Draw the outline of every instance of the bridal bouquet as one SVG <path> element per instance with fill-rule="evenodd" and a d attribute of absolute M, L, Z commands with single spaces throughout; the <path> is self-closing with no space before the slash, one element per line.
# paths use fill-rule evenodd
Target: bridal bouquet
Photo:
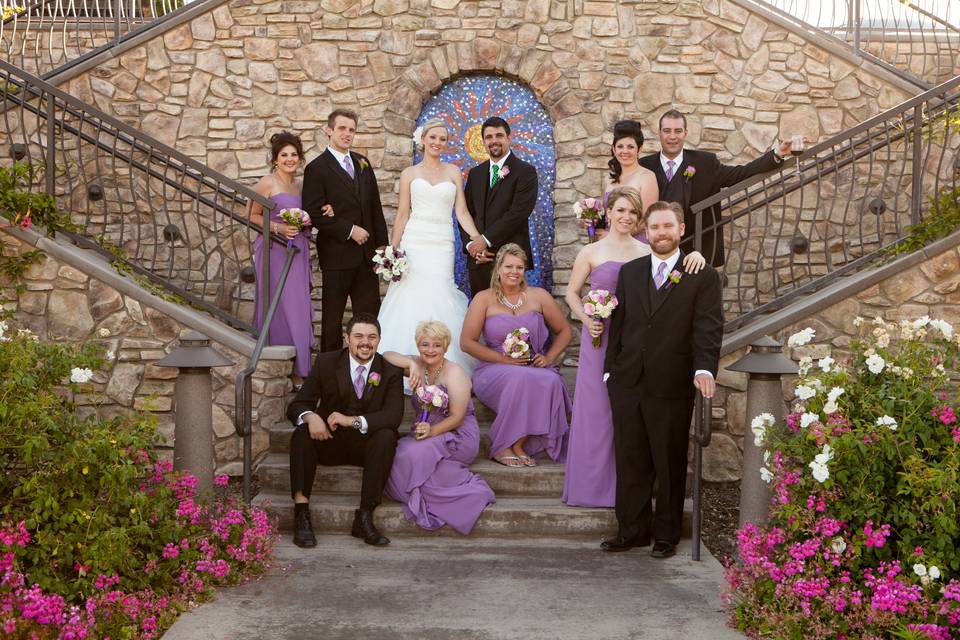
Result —
<path fill-rule="evenodd" d="M 404 250 L 388 245 L 376 251 L 372 261 L 376 264 L 374 272 L 386 282 L 399 282 L 406 271 L 408 267 L 406 255 Z"/>
<path fill-rule="evenodd" d="M 507 334 L 502 346 L 504 354 L 514 359 L 529 358 L 531 351 L 529 342 L 530 333 L 528 329 L 524 327 L 520 327 Z"/>
<path fill-rule="evenodd" d="M 299 232 L 311 224 L 311 220 L 306 211 L 298 208 L 286 208 L 280 210 L 279 215 L 283 222 L 295 228 Z M 292 246 L 294 240 L 290 239 L 287 244 L 288 247 Z"/>
<path fill-rule="evenodd" d="M 421 404 L 422 409 L 419 417 L 418 422 L 426 422 L 430 414 L 435 411 L 446 416 L 449 405 L 449 397 L 446 391 L 440 385 L 427 385 L 416 388 L 416 395 Z M 422 439 L 418 433 L 417 439 Z"/>
<path fill-rule="evenodd" d="M 594 290 L 590 290 L 582 300 L 584 308 L 584 313 L 593 319 L 602 320 L 610 317 L 615 309 L 618 305 L 618 301 L 615 295 L 610 291 L 603 289 L 598 289 Z M 601 336 L 596 336 L 592 338 L 592 345 L 599 349 L 601 342 Z"/>
<path fill-rule="evenodd" d="M 586 223 L 587 231 L 590 242 L 594 242 L 596 235 L 596 229 L 599 223 L 605 219 L 605 211 L 601 199 L 589 197 L 574 203 L 573 208 L 577 220 Z"/>

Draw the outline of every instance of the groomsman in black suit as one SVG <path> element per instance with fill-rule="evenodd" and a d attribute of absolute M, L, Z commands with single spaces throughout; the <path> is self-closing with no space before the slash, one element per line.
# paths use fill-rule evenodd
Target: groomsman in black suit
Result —
<path fill-rule="evenodd" d="M 317 254 L 322 277 L 321 351 L 339 350 L 342 346 L 341 331 L 347 298 L 351 298 L 353 313 L 367 312 L 376 316 L 380 306 L 379 283 L 371 262 L 376 249 L 388 243 L 387 229 L 382 209 L 376 177 L 367 158 L 351 149 L 358 121 L 356 113 L 345 109 L 337 109 L 331 113 L 324 129 L 330 141 L 326 150 L 306 166 L 303 183 L 302 203 L 317 231 Z M 333 209 L 333 216 L 322 216 L 322 207 L 329 204 Z"/>
<path fill-rule="evenodd" d="M 605 551 L 623 551 L 655 541 L 651 556 L 661 558 L 673 556 L 681 535 L 689 435 L 695 391 L 699 389 L 707 399 L 713 397 L 723 332 L 720 277 L 709 265 L 698 274 L 682 272 L 683 252 L 678 248 L 684 229 L 682 209 L 676 203 L 656 202 L 643 215 L 652 254 L 625 264 L 620 271 L 616 291 L 619 304 L 612 317 L 604 368 L 613 416 L 617 485 L 615 506 L 619 529 L 617 535 L 601 543 Z M 651 509 L 651 498 L 656 495 L 656 513 Z"/>
<path fill-rule="evenodd" d="M 350 533 L 371 545 L 380 546 L 389 544 L 389 540 L 376 529 L 373 520 L 373 511 L 379 504 L 392 467 L 397 441 L 397 430 L 404 414 L 402 372 L 376 352 L 380 339 L 380 327 L 376 317 L 367 313 L 356 313 L 348 323 L 344 335 L 348 348 L 319 354 L 311 371 L 287 411 L 288 418 L 296 425 L 290 444 L 290 469 L 291 493 L 295 503 L 295 526 L 294 543 L 302 547 L 315 547 L 316 543 L 309 512 L 309 502 L 317 465 L 351 465 L 363 467 L 361 498 Z"/>
<path fill-rule="evenodd" d="M 725 187 L 730 186 L 755 175 L 776 170 L 781 166 L 785 157 L 790 154 L 791 142 L 781 142 L 777 150 L 771 150 L 747 164 L 735 166 L 721 164 L 715 153 L 684 149 L 684 143 L 688 132 L 686 116 L 678 111 L 672 109 L 661 115 L 658 131 L 662 152 L 643 157 L 639 164 L 656 173 L 661 201 L 678 202 L 683 207 L 686 235 L 680 247 L 687 252 L 694 251 L 695 217 L 691 211 L 693 205 L 714 195 Z M 724 228 L 715 226 L 721 221 L 720 208 L 718 204 L 702 212 L 703 237 L 701 251 L 708 263 L 716 267 L 723 265 L 725 260 L 724 245 Z"/>
<path fill-rule="evenodd" d="M 484 121 L 480 132 L 490 159 L 469 170 L 465 193 L 468 210 L 482 236 L 472 241 L 461 228 L 461 237 L 468 256 L 467 265 L 472 296 L 489 287 L 492 269 L 492 259 L 499 248 L 508 243 L 518 244 L 528 256 L 527 270 L 533 267 L 528 227 L 528 220 L 536 204 L 538 189 L 537 170 L 510 151 L 511 135 L 509 124 L 503 118 L 491 117 Z"/>

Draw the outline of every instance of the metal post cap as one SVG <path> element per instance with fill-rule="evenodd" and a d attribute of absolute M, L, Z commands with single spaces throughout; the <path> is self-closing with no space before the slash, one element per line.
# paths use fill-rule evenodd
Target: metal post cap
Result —
<path fill-rule="evenodd" d="M 750 351 L 734 363 L 726 367 L 727 370 L 755 374 L 796 374 L 798 370 L 797 363 L 783 355 L 781 344 L 768 336 L 764 336 L 750 345 Z"/>
<path fill-rule="evenodd" d="M 188 331 L 180 337 L 179 346 L 164 358 L 156 362 L 155 366 L 166 367 L 189 368 L 205 368 L 234 365 L 233 361 L 227 358 L 211 347 L 209 338 L 204 334 L 194 331 Z"/>

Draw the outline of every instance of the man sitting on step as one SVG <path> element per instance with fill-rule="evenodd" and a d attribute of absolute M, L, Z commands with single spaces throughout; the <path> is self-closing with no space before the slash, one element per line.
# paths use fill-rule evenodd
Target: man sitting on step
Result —
<path fill-rule="evenodd" d="M 379 546 L 389 544 L 389 539 L 379 532 L 373 523 L 373 511 L 379 504 L 392 467 L 397 441 L 397 431 L 403 415 L 402 371 L 377 353 L 381 328 L 376 317 L 368 313 L 356 313 L 347 325 L 344 336 L 348 348 L 318 355 L 311 371 L 287 411 L 288 418 L 296 425 L 290 444 L 291 492 L 295 503 L 294 520 L 294 543 L 302 547 L 315 547 L 316 541 L 310 518 L 309 501 L 317 464 L 363 466 L 360 506 L 355 513 L 351 534 L 369 544 Z"/>

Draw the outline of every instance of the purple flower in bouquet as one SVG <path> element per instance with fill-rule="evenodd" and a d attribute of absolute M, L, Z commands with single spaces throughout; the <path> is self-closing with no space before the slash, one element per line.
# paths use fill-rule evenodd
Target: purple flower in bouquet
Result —
<path fill-rule="evenodd" d="M 375 265 L 374 272 L 386 282 L 397 282 L 401 280 L 408 267 L 406 255 L 404 250 L 388 245 L 377 250 L 373 258 Z"/>
<path fill-rule="evenodd" d="M 618 301 L 615 295 L 610 291 L 603 289 L 598 289 L 594 290 L 590 290 L 586 296 L 582 299 L 585 314 L 595 320 L 602 320 L 610 317 L 615 309 L 618 305 Z M 594 336 L 592 339 L 592 346 L 599 348 L 601 341 L 601 336 Z"/>
<path fill-rule="evenodd" d="M 575 216 L 578 221 L 586 222 L 588 236 L 591 243 L 595 240 L 597 224 L 604 219 L 606 215 L 602 200 L 598 198 L 588 197 L 574 203 L 573 208 Z"/>
<path fill-rule="evenodd" d="M 280 210 L 279 215 L 284 223 L 295 228 L 298 233 L 311 224 L 311 220 L 306 211 L 298 208 L 286 208 Z M 287 243 L 288 247 L 292 246 L 294 240 L 290 239 Z"/>
<path fill-rule="evenodd" d="M 443 387 L 439 385 L 427 385 L 416 388 L 416 394 L 421 406 L 421 411 L 418 422 L 426 422 L 432 412 L 436 412 L 444 416 L 448 414 L 449 404 L 449 396 Z"/>
<path fill-rule="evenodd" d="M 529 357 L 531 353 L 531 349 L 529 343 L 530 331 L 525 327 L 520 327 L 507 334 L 502 346 L 503 353 L 514 359 L 520 359 Z"/>

